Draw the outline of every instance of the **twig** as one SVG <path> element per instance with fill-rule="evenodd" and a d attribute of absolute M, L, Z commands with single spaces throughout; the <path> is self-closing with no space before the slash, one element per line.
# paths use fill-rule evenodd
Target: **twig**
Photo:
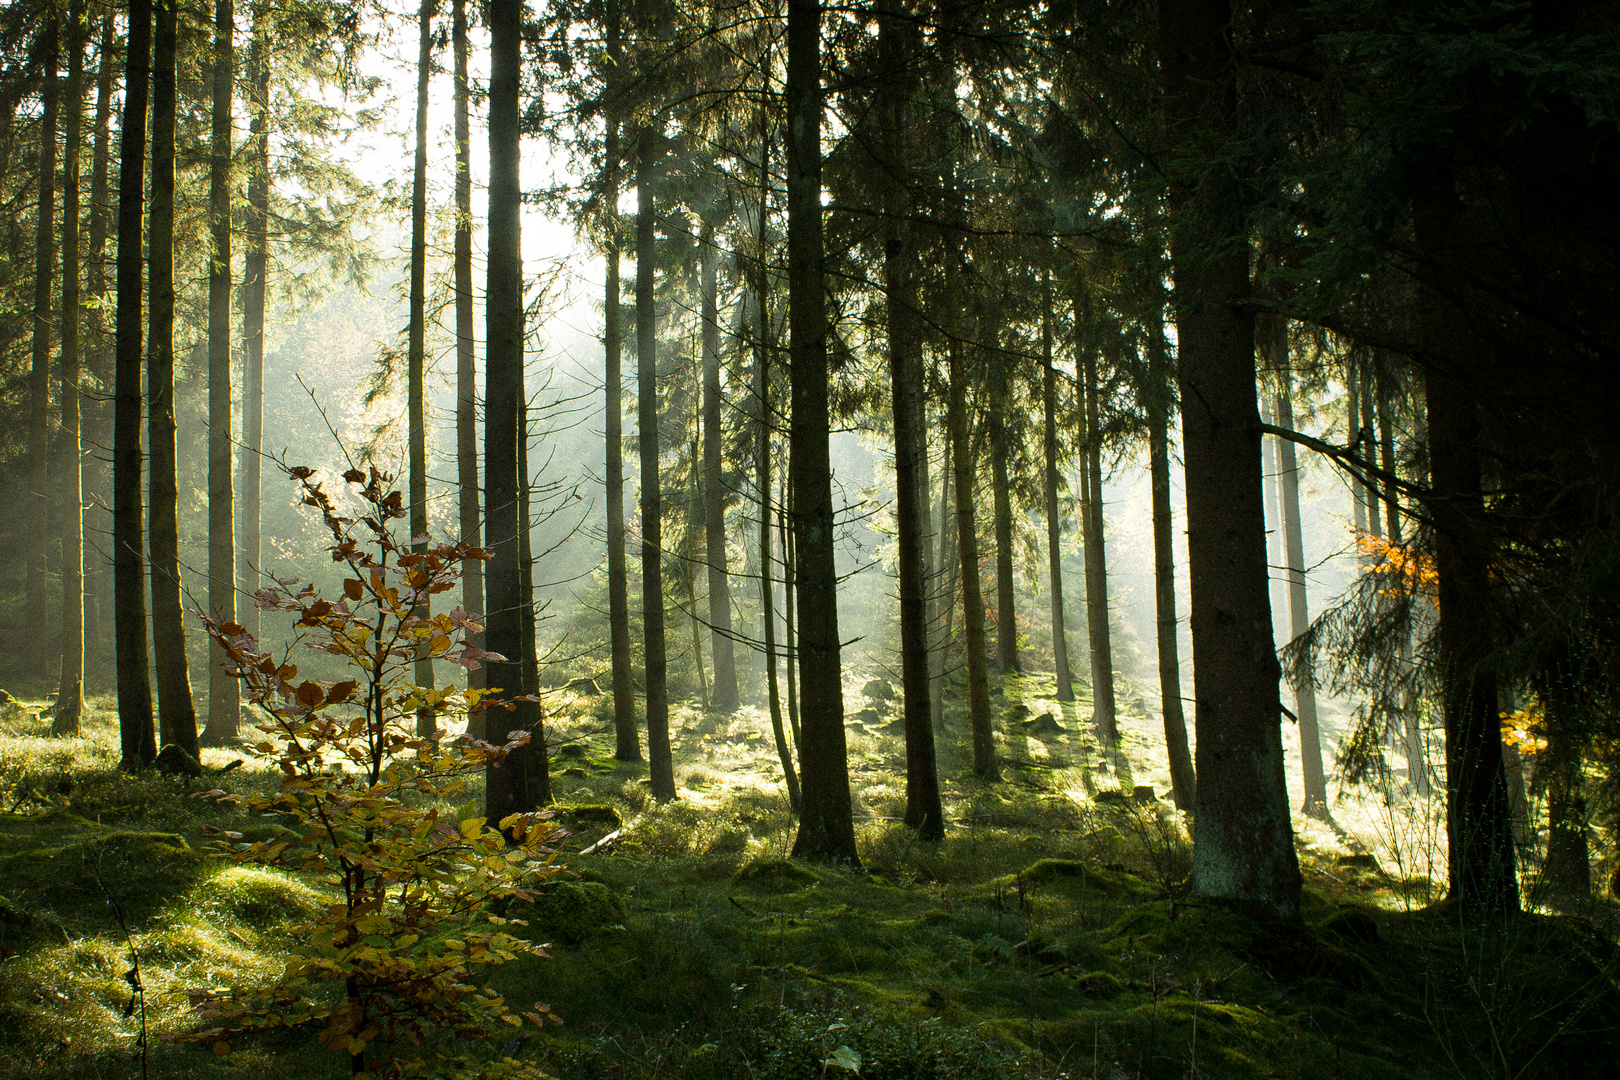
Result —
<path fill-rule="evenodd" d="M 141 976 L 139 956 L 119 902 L 104 883 L 101 873 L 100 862 L 105 853 L 104 848 L 94 871 L 96 881 L 113 911 L 132 958 L 132 968 L 123 976 L 133 990 L 130 1002 L 125 1011 L 126 1018 L 132 1014 L 138 1000 L 140 1017 L 140 1033 L 137 1044 L 141 1055 L 141 1076 L 145 1080 L 148 1074 L 148 1041 L 144 983 Z"/>

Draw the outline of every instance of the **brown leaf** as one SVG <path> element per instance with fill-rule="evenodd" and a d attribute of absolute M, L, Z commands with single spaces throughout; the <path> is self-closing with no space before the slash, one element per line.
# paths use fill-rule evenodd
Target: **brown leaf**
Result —
<path fill-rule="evenodd" d="M 344 593 L 347 599 L 354 601 L 359 601 L 362 597 L 364 593 L 364 586 L 362 582 L 356 579 L 345 579 L 343 586 Z"/>

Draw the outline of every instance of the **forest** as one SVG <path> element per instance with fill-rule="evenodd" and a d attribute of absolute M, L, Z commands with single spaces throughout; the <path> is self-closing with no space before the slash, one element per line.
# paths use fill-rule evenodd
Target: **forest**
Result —
<path fill-rule="evenodd" d="M 745 1080 L 1599 1079 L 1620 1052 L 1620 3 L 1550 0 L 10 0 L 0 12 L 0 1042 L 0 1077 L 508 1077 Z"/>

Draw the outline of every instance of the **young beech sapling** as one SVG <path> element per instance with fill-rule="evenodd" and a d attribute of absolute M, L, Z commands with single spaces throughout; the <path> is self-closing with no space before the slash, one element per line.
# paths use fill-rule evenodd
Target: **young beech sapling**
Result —
<path fill-rule="evenodd" d="M 290 930 L 291 952 L 284 971 L 270 986 L 191 995 L 200 1026 L 174 1040 L 211 1043 L 217 1055 L 229 1055 L 231 1037 L 282 1028 L 313 1027 L 322 1045 L 349 1056 L 353 1075 L 394 1077 L 429 1072 L 506 1076 L 526 1073 L 524 1065 L 474 1049 L 506 1041 L 497 1031 L 547 1019 L 547 1006 L 518 1010 L 475 979 L 476 970 L 545 951 L 507 932 L 492 906 L 511 898 L 530 900 L 538 883 L 560 872 L 552 843 L 562 834 L 540 813 L 515 814 L 493 826 L 470 810 L 445 812 L 464 797 L 469 780 L 527 740 L 516 731 L 504 745 L 416 732 L 418 709 L 473 711 L 511 705 L 499 690 L 422 689 L 408 678 L 419 650 L 473 670 L 489 654 L 464 642 L 482 628 L 461 608 L 424 617 L 430 595 L 451 590 L 465 561 L 487 558 L 487 552 L 456 543 L 417 549 L 393 536 L 391 522 L 405 515 L 401 495 L 377 469 L 343 474 L 362 506 L 354 517 L 341 513 L 308 467 L 285 468 L 332 535 L 331 558 L 346 569 L 341 598 L 328 599 L 313 585 L 288 577 L 256 593 L 258 608 L 294 615 L 295 647 L 343 657 L 351 677 L 338 681 L 302 679 L 288 656 L 277 661 L 241 625 L 202 619 L 263 719 L 255 752 L 281 772 L 280 790 L 269 796 L 210 791 L 204 796 L 282 817 L 292 829 L 273 839 L 244 844 L 240 834 L 224 832 L 219 846 L 232 860 L 315 875 L 334 891 L 334 903 Z M 468 1053 L 428 1052 L 434 1036 L 452 1036 Z"/>

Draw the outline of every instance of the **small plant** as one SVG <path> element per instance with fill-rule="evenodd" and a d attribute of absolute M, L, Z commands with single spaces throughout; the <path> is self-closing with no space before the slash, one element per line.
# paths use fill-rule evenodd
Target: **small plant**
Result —
<path fill-rule="evenodd" d="M 346 568 L 341 599 L 326 599 L 313 585 L 286 578 L 256 593 L 259 608 L 296 614 L 296 645 L 343 658 L 354 677 L 337 681 L 300 679 L 297 664 L 275 659 L 240 625 L 203 619 L 264 719 L 264 739 L 251 749 L 282 773 L 280 790 L 270 795 L 238 795 L 215 789 L 203 796 L 282 816 L 292 830 L 272 839 L 242 844 L 240 834 L 224 833 L 221 846 L 233 860 L 317 875 L 341 895 L 321 913 L 291 928 L 292 953 L 281 976 L 269 987 L 193 994 L 192 1005 L 203 1024 L 175 1041 L 212 1043 L 216 1054 L 229 1055 L 232 1035 L 317 1024 L 321 1044 L 348 1057 L 356 1076 L 403 1076 L 428 1070 L 424 1058 L 374 1054 L 374 1042 L 404 1043 L 419 1051 L 435 1033 L 470 1042 L 492 1040 L 503 1025 L 544 1024 L 546 1005 L 520 1012 L 473 978 L 478 969 L 545 952 L 502 928 L 510 922 L 490 910 L 509 898 L 532 899 L 537 885 L 559 872 L 547 842 L 559 834 L 543 814 L 517 814 L 492 826 L 470 808 L 447 815 L 440 808 L 462 801 L 470 778 L 526 741 L 522 736 L 500 746 L 463 738 L 416 735 L 418 709 L 479 711 L 499 690 L 422 689 L 406 677 L 419 650 L 473 669 L 488 654 L 459 639 L 479 629 L 474 616 L 458 608 L 429 616 L 429 598 L 453 587 L 464 561 L 487 555 L 466 545 L 404 546 L 395 540 L 389 523 L 405 514 L 401 495 L 377 469 L 344 473 L 365 507 L 357 517 L 341 514 L 309 468 L 286 468 L 332 535 L 331 557 Z M 484 1075 L 510 1075 L 523 1068 L 509 1059 L 484 1069 Z M 438 1066 L 465 1067 L 440 1053 Z"/>

